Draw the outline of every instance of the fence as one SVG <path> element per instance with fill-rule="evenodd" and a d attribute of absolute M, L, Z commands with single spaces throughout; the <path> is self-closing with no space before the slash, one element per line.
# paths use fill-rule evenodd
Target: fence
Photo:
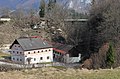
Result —
<path fill-rule="evenodd" d="M 78 63 L 74 63 L 70 64 L 64 63 L 56 62 L 45 64 L 24 64 L 26 65 L 19 64 L 15 64 L 4 62 L 0 62 L 0 65 L 4 65 L 9 66 L 13 68 L 34 68 L 47 67 L 56 66 L 60 66 L 68 68 L 79 66 L 81 65 Z"/>

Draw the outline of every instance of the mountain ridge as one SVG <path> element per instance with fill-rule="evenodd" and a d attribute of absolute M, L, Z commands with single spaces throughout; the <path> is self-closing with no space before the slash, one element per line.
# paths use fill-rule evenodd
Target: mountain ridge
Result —
<path fill-rule="evenodd" d="M 34 8 L 35 9 L 39 9 L 40 1 L 41 0 L 1 0 L 0 3 L 0 7 L 6 7 L 12 9 L 19 9 L 17 8 L 29 9 Z M 87 11 L 89 7 L 89 3 L 87 3 L 91 0 L 60 0 L 56 2 L 58 2 L 58 3 L 63 5 L 67 7 L 68 8 L 70 8 L 80 12 L 86 12 L 86 9 Z M 45 0 L 46 2 L 49 0 Z"/>

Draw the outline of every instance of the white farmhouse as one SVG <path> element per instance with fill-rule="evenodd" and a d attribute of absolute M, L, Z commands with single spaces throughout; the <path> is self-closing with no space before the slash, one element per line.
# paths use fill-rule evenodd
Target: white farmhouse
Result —
<path fill-rule="evenodd" d="M 26 64 L 33 64 L 40 63 L 53 62 L 53 50 L 52 45 L 48 44 L 47 42 L 40 39 L 40 38 L 24 37 L 25 38 L 20 38 L 15 40 L 11 46 L 10 49 L 12 50 L 11 53 L 11 60 L 17 63 Z"/>

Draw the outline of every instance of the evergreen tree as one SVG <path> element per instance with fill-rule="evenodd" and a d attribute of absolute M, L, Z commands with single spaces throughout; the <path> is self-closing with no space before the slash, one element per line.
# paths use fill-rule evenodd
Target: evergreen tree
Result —
<path fill-rule="evenodd" d="M 42 16 L 42 19 L 45 15 L 45 2 L 46 1 L 42 0 L 40 2 L 40 9 L 39 14 L 41 18 Z"/>
<path fill-rule="evenodd" d="M 115 54 L 112 44 L 110 42 L 109 48 L 107 54 L 107 65 L 110 67 L 112 67 L 113 63 L 114 65 L 115 59 Z"/>

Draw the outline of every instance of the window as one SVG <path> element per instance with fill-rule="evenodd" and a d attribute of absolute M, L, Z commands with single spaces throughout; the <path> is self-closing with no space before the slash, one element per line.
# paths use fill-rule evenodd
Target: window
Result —
<path fill-rule="evenodd" d="M 22 59 L 19 60 L 22 61 Z"/>
<path fill-rule="evenodd" d="M 61 52 L 60 55 L 62 55 Z"/>
<path fill-rule="evenodd" d="M 43 57 L 40 57 L 40 60 L 43 60 Z"/>
<path fill-rule="evenodd" d="M 30 54 L 30 52 L 27 53 Z"/>
<path fill-rule="evenodd" d="M 22 52 L 19 53 L 22 54 Z"/>
<path fill-rule="evenodd" d="M 12 52 L 15 53 L 15 51 Z"/>
<path fill-rule="evenodd" d="M 34 61 L 36 61 L 36 58 L 34 58 Z"/>
<path fill-rule="evenodd" d="M 39 54 L 39 51 L 38 52 Z"/>
<path fill-rule="evenodd" d="M 35 51 L 34 52 L 35 54 Z"/>
<path fill-rule="evenodd" d="M 43 52 L 43 51 L 44 50 L 40 51 Z"/>
<path fill-rule="evenodd" d="M 59 51 L 58 54 L 60 54 Z"/>
<path fill-rule="evenodd" d="M 19 61 L 18 57 L 17 60 L 18 61 Z"/>
<path fill-rule="evenodd" d="M 18 47 L 20 47 L 19 45 Z"/>
<path fill-rule="evenodd" d="M 19 53 L 17 50 L 17 55 Z"/>
<path fill-rule="evenodd" d="M 46 52 L 48 51 L 46 50 L 45 50 Z"/>
<path fill-rule="evenodd" d="M 49 51 L 51 51 L 50 48 Z"/>
<path fill-rule="evenodd" d="M 16 48 L 16 45 L 15 46 Z"/>
<path fill-rule="evenodd" d="M 47 59 L 49 59 L 49 56 L 47 56 Z"/>

